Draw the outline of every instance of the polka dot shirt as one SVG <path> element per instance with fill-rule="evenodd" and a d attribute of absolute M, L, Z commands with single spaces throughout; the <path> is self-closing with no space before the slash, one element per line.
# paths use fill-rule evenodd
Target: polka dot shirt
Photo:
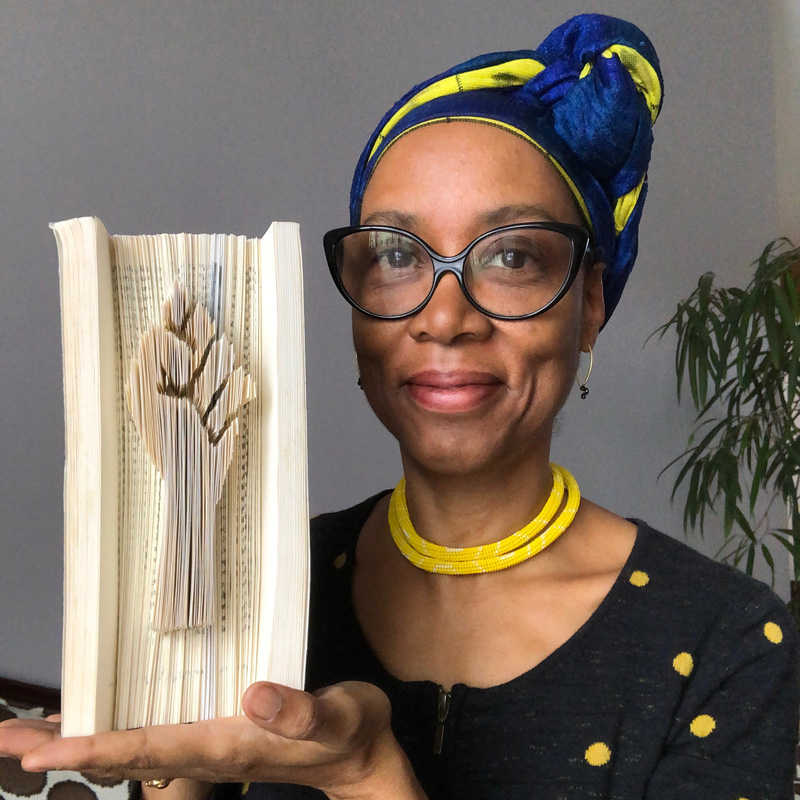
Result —
<path fill-rule="evenodd" d="M 766 586 L 700 555 L 682 543 L 639 523 L 636 543 L 624 569 L 598 609 L 576 634 L 535 668 L 500 686 L 480 689 L 458 684 L 451 689 L 442 721 L 442 691 L 433 682 L 401 682 L 386 672 L 367 644 L 353 615 L 350 591 L 356 537 L 378 497 L 349 510 L 321 516 L 312 523 L 312 592 L 308 683 L 310 690 L 343 680 L 365 680 L 381 686 L 392 702 L 394 731 L 430 800 L 500 800 L 628 800 L 686 798 L 709 800 L 782 800 L 791 798 L 798 725 L 798 638 L 784 605 Z M 248 785 L 248 800 L 324 797 L 321 793 L 301 787 Z"/>

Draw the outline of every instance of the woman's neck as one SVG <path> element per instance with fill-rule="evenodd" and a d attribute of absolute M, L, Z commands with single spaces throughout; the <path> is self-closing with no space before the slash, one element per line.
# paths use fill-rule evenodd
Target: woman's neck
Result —
<path fill-rule="evenodd" d="M 548 454 L 535 458 L 529 458 L 525 462 L 475 473 L 457 474 L 442 474 L 423 467 L 409 458 L 403 457 L 409 515 L 417 533 L 424 538 L 439 545 L 455 547 L 467 547 L 498 541 L 526 525 L 544 506 L 551 492 L 553 483 Z"/>

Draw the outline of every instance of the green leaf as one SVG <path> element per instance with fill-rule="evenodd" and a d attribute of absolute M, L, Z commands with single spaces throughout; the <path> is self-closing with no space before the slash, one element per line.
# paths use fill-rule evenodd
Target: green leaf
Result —
<path fill-rule="evenodd" d="M 800 330 L 786 294 L 782 290 L 781 286 L 777 283 L 772 283 L 772 289 L 773 299 L 778 310 L 783 326 L 784 339 L 791 340 L 800 347 Z"/>
<path fill-rule="evenodd" d="M 798 294 L 797 284 L 794 275 L 789 271 L 784 275 L 783 282 L 793 315 L 796 322 L 800 322 L 800 298 Z M 791 268 L 797 268 L 800 276 L 800 252 L 793 261 Z"/>
<path fill-rule="evenodd" d="M 671 499 L 674 500 L 677 493 L 678 489 L 685 479 L 688 473 L 695 465 L 702 456 L 704 452 L 714 438 L 727 424 L 727 420 L 724 419 L 720 420 L 711 419 L 706 421 L 703 425 L 709 425 L 713 422 L 716 422 L 706 434 L 700 444 L 686 451 L 671 462 L 668 467 L 685 457 L 687 457 L 675 481 L 672 491 Z"/>
<path fill-rule="evenodd" d="M 748 343 L 753 328 L 752 321 L 755 304 L 755 298 L 752 294 L 748 294 L 743 301 L 740 314 L 737 335 L 737 343 L 739 356 L 736 363 L 737 371 L 737 375 L 740 386 L 745 387 L 749 379 L 747 368 L 750 359 L 748 358 L 749 354 Z"/>
<path fill-rule="evenodd" d="M 761 546 L 762 555 L 770 569 L 771 575 L 771 583 L 774 587 L 775 577 L 775 564 L 772 555 L 770 551 L 765 544 L 762 543 Z"/>
<path fill-rule="evenodd" d="M 709 357 L 710 349 L 703 349 L 698 355 L 697 367 L 698 371 L 698 395 L 701 401 L 696 404 L 696 408 L 701 408 L 704 404 L 708 395 L 708 384 L 709 372 L 711 368 Z"/>
<path fill-rule="evenodd" d="M 770 442 L 768 437 L 764 437 L 758 447 L 756 464 L 753 470 L 752 479 L 752 484 L 750 492 L 750 513 L 753 514 L 759 493 L 764 483 L 764 479 L 766 472 L 768 459 L 771 447 Z"/>
<path fill-rule="evenodd" d="M 769 352 L 772 362 L 776 369 L 780 368 L 781 351 L 783 344 L 780 329 L 774 313 L 774 309 L 764 308 L 764 321 L 765 331 L 769 347 Z"/>
<path fill-rule="evenodd" d="M 709 300 L 715 276 L 713 272 L 705 272 L 700 278 L 698 282 L 698 304 L 701 309 L 708 307 Z"/>
<path fill-rule="evenodd" d="M 691 526 L 694 527 L 696 523 L 698 511 L 702 504 L 698 502 L 698 493 L 701 475 L 703 466 L 702 462 L 697 462 L 692 469 L 687 497 L 687 502 L 686 506 L 688 513 L 688 518 Z"/>
<path fill-rule="evenodd" d="M 794 555 L 795 547 L 795 543 L 790 539 L 786 537 L 780 535 L 772 531 L 772 536 L 778 541 L 787 549 L 790 554 Z"/>
<path fill-rule="evenodd" d="M 688 339 L 684 336 L 680 336 L 678 346 L 676 350 L 676 359 L 677 393 L 678 400 L 680 401 L 682 389 L 683 380 L 686 369 L 686 365 L 688 356 Z"/>
<path fill-rule="evenodd" d="M 746 574 L 752 576 L 753 572 L 754 563 L 755 555 L 755 543 L 750 543 L 747 550 L 747 557 L 745 569 Z"/>
<path fill-rule="evenodd" d="M 709 425 L 714 422 L 715 422 L 706 433 L 700 443 L 695 449 L 701 453 L 708 449 L 711 443 L 718 435 L 722 431 L 728 426 L 729 422 L 727 418 L 723 418 L 719 420 L 711 419 L 707 421 Z"/>
<path fill-rule="evenodd" d="M 745 460 L 748 466 L 750 466 L 749 453 L 750 455 L 750 445 L 753 435 L 754 422 L 752 418 L 746 418 L 740 432 L 739 443 L 739 456 L 740 460 Z"/>
<path fill-rule="evenodd" d="M 784 397 L 785 401 L 785 405 L 791 416 L 796 416 L 792 410 L 797 401 L 798 372 L 800 367 L 800 352 L 795 357 L 790 360 L 786 381 L 786 388 Z"/>
<path fill-rule="evenodd" d="M 743 532 L 746 538 L 755 544 L 757 540 L 755 532 L 749 522 L 737 505 L 734 509 L 734 513 L 737 523 Z"/>

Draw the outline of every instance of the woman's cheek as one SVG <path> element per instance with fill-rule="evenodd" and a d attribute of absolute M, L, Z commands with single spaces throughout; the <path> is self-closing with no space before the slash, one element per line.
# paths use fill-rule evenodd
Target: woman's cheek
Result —
<path fill-rule="evenodd" d="M 389 410 L 391 399 L 389 395 L 397 381 L 391 381 L 391 345 L 379 329 L 380 323 L 372 324 L 373 320 L 353 319 L 353 336 L 362 389 L 371 408 L 383 425 L 392 433 L 396 435 Z"/>

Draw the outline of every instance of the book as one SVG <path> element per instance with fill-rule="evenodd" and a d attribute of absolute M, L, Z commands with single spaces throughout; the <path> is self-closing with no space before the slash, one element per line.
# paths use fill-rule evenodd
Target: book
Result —
<path fill-rule="evenodd" d="M 70 736 L 159 724 L 179 723 L 240 714 L 241 697 L 249 684 L 264 679 L 302 689 L 304 677 L 309 577 L 307 461 L 302 267 L 298 225 L 276 221 L 261 239 L 214 234 L 109 235 L 98 218 L 84 217 L 51 224 L 57 241 L 60 275 L 65 417 L 64 532 L 65 557 L 62 686 L 62 735 Z"/>

